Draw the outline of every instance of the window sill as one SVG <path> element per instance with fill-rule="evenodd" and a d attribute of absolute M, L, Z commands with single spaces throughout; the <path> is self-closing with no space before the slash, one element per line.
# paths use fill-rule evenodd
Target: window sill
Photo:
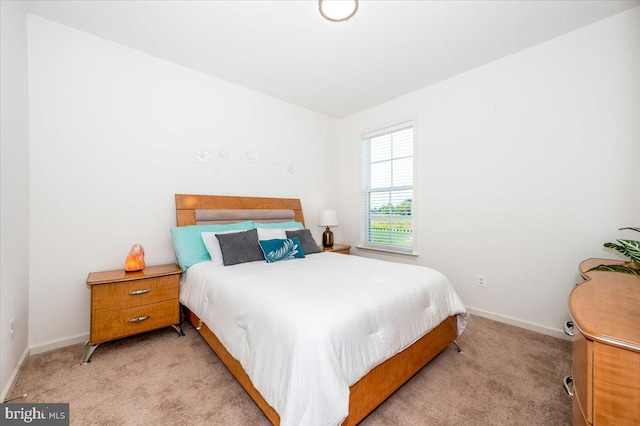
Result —
<path fill-rule="evenodd" d="M 360 250 L 364 250 L 371 251 L 386 253 L 396 255 L 400 255 L 412 257 L 418 257 L 420 253 L 414 252 L 406 252 L 393 250 L 389 249 L 373 247 L 360 245 L 357 245 L 356 248 Z"/>

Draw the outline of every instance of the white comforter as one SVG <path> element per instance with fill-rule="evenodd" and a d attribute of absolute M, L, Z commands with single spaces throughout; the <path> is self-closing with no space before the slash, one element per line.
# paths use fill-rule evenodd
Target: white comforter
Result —
<path fill-rule="evenodd" d="M 253 262 L 227 267 L 204 262 L 191 266 L 185 274 L 180 295 L 181 302 L 198 315 L 216 335 L 233 357 L 239 361 L 257 389 L 279 415 L 282 426 L 312 425 L 323 426 L 340 424 L 348 414 L 349 388 L 373 368 L 410 345 L 451 315 L 465 313 L 466 309 L 444 275 L 432 269 L 333 253 L 320 253 L 304 258 L 273 263 Z M 458 334 L 466 325 L 466 315 L 458 316 Z"/>

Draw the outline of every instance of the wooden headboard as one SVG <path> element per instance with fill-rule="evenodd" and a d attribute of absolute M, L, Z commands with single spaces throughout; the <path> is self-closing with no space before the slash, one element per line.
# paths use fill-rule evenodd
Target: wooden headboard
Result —
<path fill-rule="evenodd" d="M 282 198 L 246 197 L 233 196 L 199 195 L 175 194 L 177 226 L 196 225 L 195 209 L 244 209 L 267 210 L 273 209 L 278 210 L 291 210 L 294 212 L 295 220 L 304 224 L 304 218 L 300 199 Z"/>

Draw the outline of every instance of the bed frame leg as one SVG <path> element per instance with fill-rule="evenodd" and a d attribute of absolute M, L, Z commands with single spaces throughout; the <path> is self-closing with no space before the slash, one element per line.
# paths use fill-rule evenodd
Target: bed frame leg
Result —
<path fill-rule="evenodd" d="M 458 353 L 463 353 L 463 351 L 457 341 L 454 339 L 452 343 L 454 344 Z"/>

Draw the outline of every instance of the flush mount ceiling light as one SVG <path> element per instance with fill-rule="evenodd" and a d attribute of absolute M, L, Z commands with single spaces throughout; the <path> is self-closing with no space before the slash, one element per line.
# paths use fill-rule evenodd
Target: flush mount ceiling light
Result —
<path fill-rule="evenodd" d="M 359 4 L 359 0 L 318 0 L 319 13 L 326 19 L 333 22 L 340 22 L 345 21 L 354 16 L 358 9 Z"/>

